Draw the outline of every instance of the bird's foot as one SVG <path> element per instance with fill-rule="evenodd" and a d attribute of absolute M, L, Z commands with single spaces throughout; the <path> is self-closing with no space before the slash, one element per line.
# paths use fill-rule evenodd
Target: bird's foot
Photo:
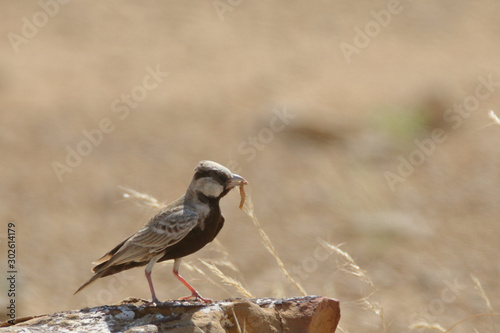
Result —
<path fill-rule="evenodd" d="M 184 297 L 180 297 L 178 300 L 189 300 L 194 299 L 197 301 L 207 303 L 213 303 L 213 300 L 206 298 L 202 297 L 198 292 L 193 292 L 193 294 L 189 296 Z"/>
<path fill-rule="evenodd" d="M 146 307 L 150 307 L 157 306 L 163 303 L 161 302 L 155 297 L 156 298 L 153 298 L 151 302 L 146 303 L 142 306 Z"/>

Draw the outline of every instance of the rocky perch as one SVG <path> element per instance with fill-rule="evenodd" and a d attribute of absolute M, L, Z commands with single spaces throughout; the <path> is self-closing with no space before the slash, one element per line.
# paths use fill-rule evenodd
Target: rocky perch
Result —
<path fill-rule="evenodd" d="M 326 333 L 334 332 L 340 319 L 339 301 L 330 298 L 314 296 L 280 299 L 265 298 L 253 299 L 232 299 L 216 302 L 208 305 L 196 302 L 180 301 L 165 302 L 157 306 L 145 306 L 146 300 L 134 298 L 129 298 L 118 304 L 60 312 L 49 315 L 43 315 L 34 317 L 18 318 L 13 326 L 6 322 L 1 324 L 0 332 L 124 332 L 128 333 L 137 332 L 165 332 L 174 333 L 195 332 L 218 333 L 244 333 L 288 332 L 293 333 Z"/>

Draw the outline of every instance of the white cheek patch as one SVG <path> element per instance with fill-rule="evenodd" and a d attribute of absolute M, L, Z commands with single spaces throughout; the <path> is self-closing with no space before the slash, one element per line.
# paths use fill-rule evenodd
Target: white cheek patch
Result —
<path fill-rule="evenodd" d="M 208 197 L 218 197 L 224 190 L 223 186 L 214 180 L 210 178 L 200 178 L 197 182 L 196 186 L 198 191 Z"/>

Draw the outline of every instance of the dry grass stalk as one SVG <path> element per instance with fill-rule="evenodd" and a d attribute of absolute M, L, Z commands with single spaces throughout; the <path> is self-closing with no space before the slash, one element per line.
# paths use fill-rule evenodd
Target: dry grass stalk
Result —
<path fill-rule="evenodd" d="M 195 272 L 199 274 L 203 277 L 203 279 L 209 282 L 213 285 L 223 290 L 226 294 L 231 295 L 231 292 L 226 289 L 224 285 L 217 281 L 215 281 L 202 269 L 192 262 L 183 262 L 183 267 L 184 267 L 190 271 Z"/>
<path fill-rule="evenodd" d="M 211 243 L 215 246 L 212 249 L 217 252 L 221 254 L 221 255 L 224 259 L 211 260 L 211 261 L 219 266 L 224 266 L 229 268 L 235 272 L 240 272 L 239 268 L 238 268 L 229 252 L 225 249 L 224 245 L 217 239 L 213 239 L 215 240 Z"/>
<path fill-rule="evenodd" d="M 200 327 L 195 324 L 194 325 L 197 330 L 197 333 L 199 329 L 199 332 L 204 333 L 204 332 Z"/>
<path fill-rule="evenodd" d="M 494 124 L 496 124 L 500 125 L 500 119 L 495 113 L 493 110 L 490 110 L 489 113 L 489 118 L 493 120 L 494 122 Z"/>
<path fill-rule="evenodd" d="M 472 315 L 461 320 L 453 325 L 444 332 L 447 333 L 457 326 L 469 320 L 481 317 L 500 317 L 500 314 L 494 313 L 486 313 L 484 314 L 480 314 Z"/>
<path fill-rule="evenodd" d="M 249 291 L 244 288 L 240 282 L 224 274 L 215 264 L 211 263 L 208 262 L 202 259 L 198 260 L 204 265 L 226 285 L 234 287 L 242 296 L 249 298 L 253 298 L 253 296 Z"/>
<path fill-rule="evenodd" d="M 375 287 L 371 279 L 356 263 L 352 257 L 348 253 L 344 251 L 339 247 L 329 243 L 323 240 L 319 240 L 320 244 L 326 248 L 331 250 L 337 254 L 344 259 L 346 269 L 343 270 L 346 272 L 357 277 L 365 283 L 375 289 Z"/>
<path fill-rule="evenodd" d="M 490 110 L 488 113 L 488 117 L 494 121 L 492 122 L 491 122 L 481 127 L 477 130 L 475 131 L 481 130 L 487 127 L 494 125 L 500 125 L 500 119 L 493 110 Z"/>
<path fill-rule="evenodd" d="M 212 264 L 219 266 L 223 266 L 228 268 L 235 272 L 238 272 L 239 270 L 235 264 L 230 261 L 226 260 L 224 260 L 218 259 L 220 260 L 214 259 L 216 260 L 210 260 Z"/>
<path fill-rule="evenodd" d="M 234 309 L 232 309 L 233 316 L 236 324 L 237 325 L 238 333 L 244 333 L 248 332 L 246 330 L 246 323 L 244 320 L 243 326 L 243 330 L 242 330 L 237 317 L 235 314 Z"/>
<path fill-rule="evenodd" d="M 484 317 L 496 317 L 500 316 L 500 314 L 494 313 L 492 308 L 491 303 L 485 292 L 479 279 L 471 274 L 471 278 L 475 285 L 481 297 L 484 301 L 488 310 L 490 311 L 490 313 L 478 314 L 472 315 L 465 318 L 454 324 L 446 330 L 440 325 L 436 323 L 432 324 L 424 322 L 411 325 L 409 329 L 425 328 L 429 330 L 435 330 L 446 333 L 450 332 L 456 327 L 465 322 L 475 318 Z M 495 332 L 495 326 L 493 326 Z"/>
<path fill-rule="evenodd" d="M 373 312 L 380 318 L 382 326 L 382 332 L 386 332 L 388 327 L 384 319 L 384 315 L 383 308 L 380 303 L 372 300 L 372 296 L 376 291 L 376 289 L 373 282 L 366 272 L 360 268 L 360 267 L 355 261 L 347 252 L 340 249 L 340 245 L 336 246 L 327 242 L 323 240 L 319 240 L 320 244 L 324 247 L 332 251 L 338 255 L 343 259 L 344 263 L 344 268 L 343 270 L 347 273 L 356 277 L 366 284 L 370 286 L 374 291 L 368 295 L 360 300 L 361 304 L 367 309 Z"/>
<path fill-rule="evenodd" d="M 187 269 L 191 271 L 193 271 L 203 276 L 208 278 L 208 277 L 204 271 L 195 265 L 189 262 L 183 262 L 183 266 Z"/>
<path fill-rule="evenodd" d="M 478 291 L 482 299 L 483 299 L 490 314 L 494 315 L 494 313 L 493 308 L 489 299 L 485 292 L 479 279 L 472 274 L 470 274 L 472 279 L 475 284 Z M 493 331 L 496 332 L 496 327 L 493 317 L 492 320 Z M 493 113 L 493 110 L 489 112 Z"/>
<path fill-rule="evenodd" d="M 446 333 L 448 331 L 445 329 L 440 325 L 436 323 L 432 324 L 431 324 L 424 322 L 420 322 L 422 323 L 417 323 L 410 326 L 410 329 L 414 330 L 412 329 L 424 328 L 428 330 L 433 330 Z"/>
<path fill-rule="evenodd" d="M 251 218 L 258 231 L 260 235 L 263 240 L 264 245 L 268 251 L 276 260 L 281 271 L 286 277 L 300 292 L 303 296 L 307 296 L 307 293 L 300 283 L 293 278 L 282 261 L 269 238 L 261 226 L 254 212 L 253 202 L 250 193 L 247 193 L 245 203 L 243 207 L 243 211 Z"/>
<path fill-rule="evenodd" d="M 139 192 L 127 187 L 119 186 L 120 189 L 124 191 L 123 196 L 126 199 L 133 199 L 138 200 L 144 204 L 145 205 L 149 207 L 157 208 L 158 209 L 162 207 L 162 204 L 158 202 L 158 200 L 152 196 L 145 193 L 143 193 Z"/>
<path fill-rule="evenodd" d="M 485 292 L 479 279 L 472 274 L 470 274 L 471 276 L 471 278 L 475 284 L 481 297 L 485 302 L 486 306 L 490 313 L 493 313 L 493 309 L 490 301 Z"/>
<path fill-rule="evenodd" d="M 337 327 L 337 330 L 341 333 L 350 333 L 348 329 L 343 327 L 343 326 L 339 324 Z"/>

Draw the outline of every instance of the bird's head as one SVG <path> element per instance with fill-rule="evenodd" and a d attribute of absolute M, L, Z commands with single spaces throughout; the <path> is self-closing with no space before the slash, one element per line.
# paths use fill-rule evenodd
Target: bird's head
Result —
<path fill-rule="evenodd" d="M 247 181 L 242 177 L 233 173 L 227 168 L 215 162 L 206 160 L 199 163 L 195 169 L 195 173 L 189 187 L 188 191 L 194 192 L 197 196 L 202 196 L 211 199 L 220 198 L 227 194 L 232 188 L 239 186 L 243 184 L 247 184 Z"/>

